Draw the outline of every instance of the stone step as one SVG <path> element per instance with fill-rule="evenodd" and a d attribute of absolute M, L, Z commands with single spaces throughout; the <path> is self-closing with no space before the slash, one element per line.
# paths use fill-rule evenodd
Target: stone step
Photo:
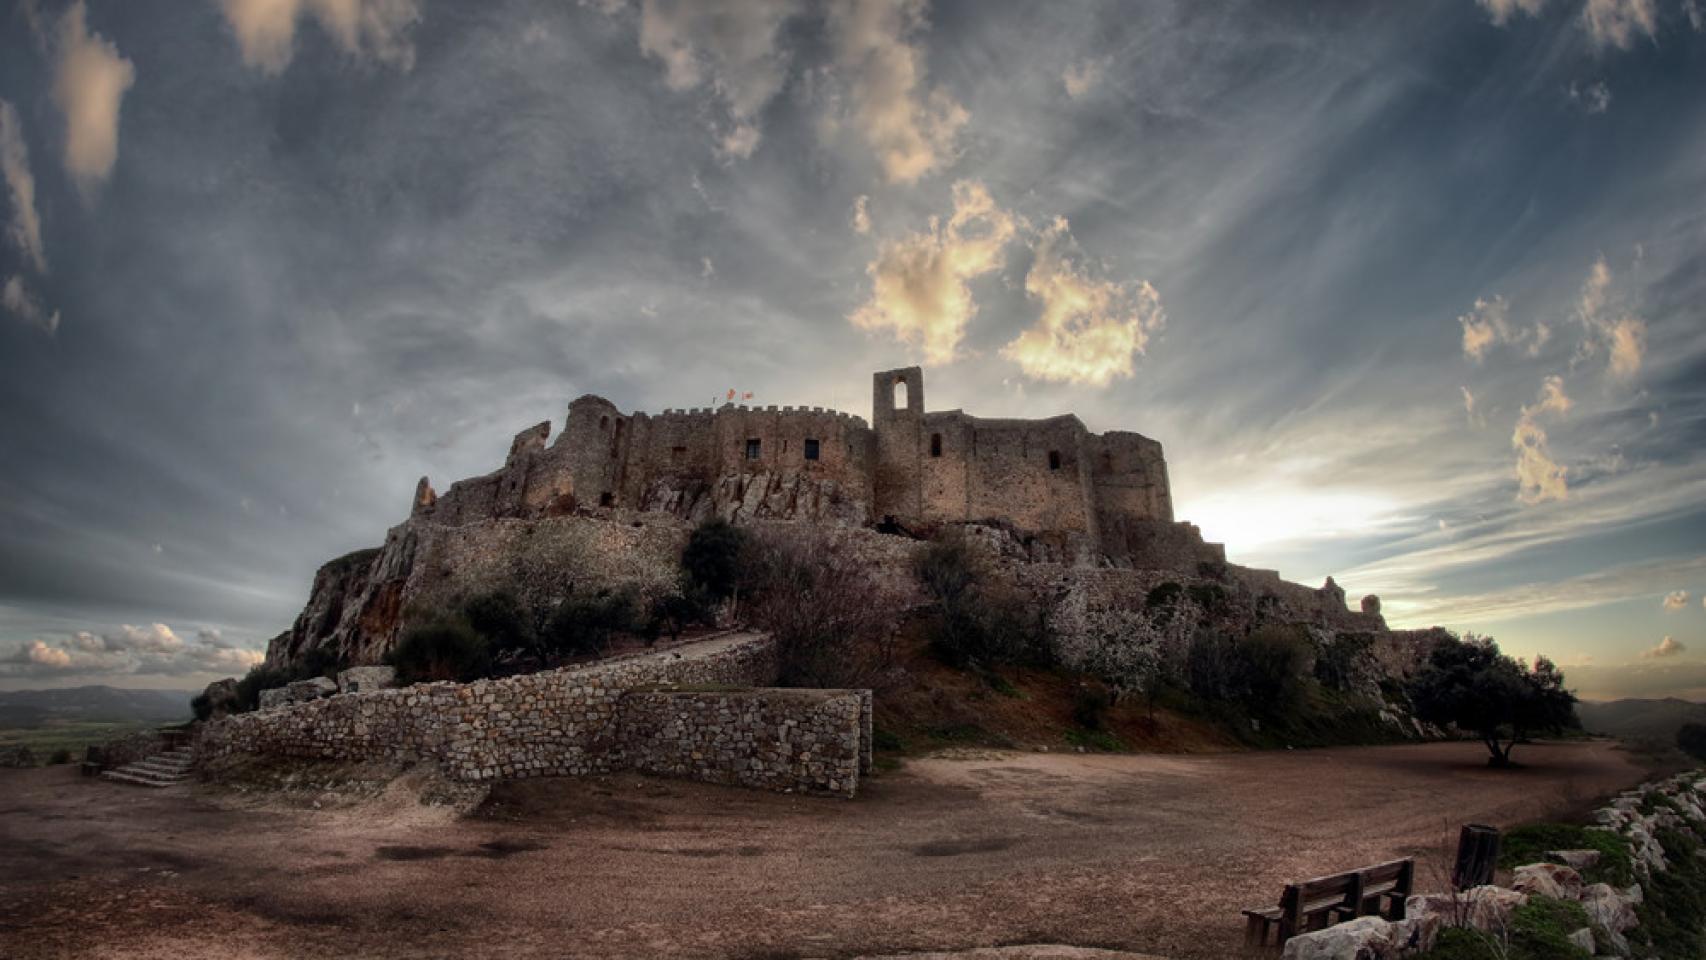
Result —
<path fill-rule="evenodd" d="M 162 777 L 145 773 L 134 773 L 124 768 L 106 771 L 102 775 L 103 779 L 115 782 L 147 787 L 162 788 L 173 786 L 184 781 L 187 777 Z"/>
<path fill-rule="evenodd" d="M 135 772 L 143 771 L 165 775 L 187 775 L 190 769 L 190 764 L 153 759 L 149 759 L 126 765 L 123 769 Z"/>

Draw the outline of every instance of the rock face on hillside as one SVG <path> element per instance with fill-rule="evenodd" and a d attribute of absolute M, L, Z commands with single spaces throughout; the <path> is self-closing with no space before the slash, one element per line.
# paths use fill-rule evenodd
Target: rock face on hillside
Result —
<path fill-rule="evenodd" d="M 1011 582 L 1068 632 L 1125 621 L 1143 626 L 1145 608 L 1176 599 L 1183 616 L 1167 618 L 1179 644 L 1196 625 L 1239 634 L 1266 624 L 1307 625 L 1321 652 L 1350 637 L 1358 649 L 1348 682 L 1376 696 L 1382 680 L 1410 673 L 1436 635 L 1388 632 L 1376 597 L 1365 597 L 1354 611 L 1332 579 L 1315 588 L 1284 581 L 1277 572 L 1238 566 L 1190 524 L 1174 521 L 1161 445 L 1133 433 L 1091 434 L 1074 416 L 1038 420 L 984 420 L 957 412 L 925 413 L 920 372 L 912 368 L 875 375 L 873 427 L 859 418 L 820 409 L 742 407 L 625 415 L 600 397 L 576 399 L 561 437 L 551 444 L 548 421 L 517 433 L 501 470 L 436 491 L 425 477 L 417 484 L 407 519 L 389 531 L 382 546 L 333 559 L 316 573 L 307 604 L 291 628 L 270 643 L 266 662 L 279 668 L 329 654 L 342 665 L 376 664 L 408 628 L 483 592 L 504 589 L 532 610 L 548 610 L 573 593 L 632 588 L 644 599 L 678 589 L 679 555 L 694 524 L 714 516 L 753 526 L 801 525 L 851 551 L 904 595 L 913 592 L 910 557 L 928 534 L 951 528 L 966 530 Z"/>

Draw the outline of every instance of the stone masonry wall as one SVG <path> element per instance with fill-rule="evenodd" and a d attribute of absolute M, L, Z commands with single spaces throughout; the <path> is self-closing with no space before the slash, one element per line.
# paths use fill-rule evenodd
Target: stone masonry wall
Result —
<path fill-rule="evenodd" d="M 862 714 L 868 690 L 770 690 L 730 691 L 631 691 L 618 704 L 619 747 L 626 766 L 641 772 L 694 779 L 698 781 L 784 791 L 820 793 L 851 797 L 856 791 L 869 738 L 862 732 Z"/>
<path fill-rule="evenodd" d="M 769 637 L 737 635 L 683 647 L 679 652 L 653 653 L 586 666 L 464 684 L 437 683 L 363 693 L 342 694 L 292 706 L 232 716 L 203 725 L 196 744 L 197 767 L 212 777 L 247 755 L 269 755 L 310 759 L 403 762 L 425 760 L 438 762 L 452 779 L 474 781 L 605 772 L 623 767 L 618 712 L 620 698 L 632 688 L 671 684 L 686 685 L 760 686 L 774 682 L 777 666 Z"/>

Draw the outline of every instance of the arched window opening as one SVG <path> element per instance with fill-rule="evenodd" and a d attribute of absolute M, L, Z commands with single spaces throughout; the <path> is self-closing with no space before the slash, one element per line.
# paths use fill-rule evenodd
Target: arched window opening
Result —
<path fill-rule="evenodd" d="M 905 380 L 896 380 L 894 385 L 893 398 L 893 406 L 895 410 L 901 410 L 908 409 L 908 388 Z"/>
<path fill-rule="evenodd" d="M 942 457 L 942 436 L 939 432 L 931 435 L 930 444 L 930 457 Z"/>
<path fill-rule="evenodd" d="M 1061 467 L 1061 454 L 1057 451 L 1050 451 L 1048 454 L 1049 470 L 1059 470 Z"/>
<path fill-rule="evenodd" d="M 609 427 L 609 416 L 601 416 L 600 421 L 600 431 L 608 431 Z"/>

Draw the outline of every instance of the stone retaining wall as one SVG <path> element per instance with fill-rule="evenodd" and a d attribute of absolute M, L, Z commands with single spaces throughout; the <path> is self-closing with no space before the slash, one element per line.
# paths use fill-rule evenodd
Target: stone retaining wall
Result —
<path fill-rule="evenodd" d="M 813 792 L 852 797 L 856 791 L 868 737 L 862 733 L 862 714 L 870 692 L 851 690 L 767 690 L 733 691 L 633 691 L 621 698 L 618 707 L 618 727 L 623 759 L 632 770 L 709 782 L 783 791 Z"/>

